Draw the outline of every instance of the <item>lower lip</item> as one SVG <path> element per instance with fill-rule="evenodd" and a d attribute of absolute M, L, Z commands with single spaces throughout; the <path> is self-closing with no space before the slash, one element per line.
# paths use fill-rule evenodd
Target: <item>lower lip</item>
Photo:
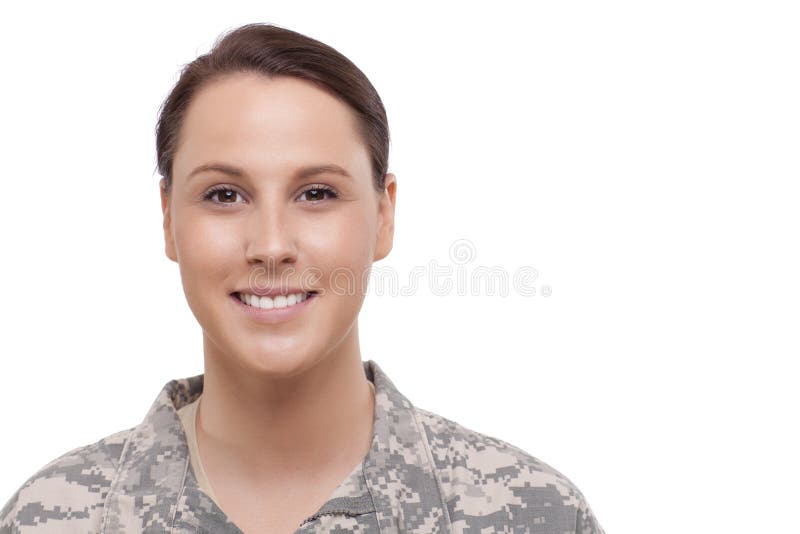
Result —
<path fill-rule="evenodd" d="M 267 324 L 274 324 L 284 322 L 295 318 L 299 316 L 312 305 L 318 299 L 318 294 L 311 294 L 302 302 L 282 308 L 263 309 L 244 304 L 236 294 L 232 294 L 228 296 L 233 300 L 235 305 L 252 319 L 257 322 Z"/>

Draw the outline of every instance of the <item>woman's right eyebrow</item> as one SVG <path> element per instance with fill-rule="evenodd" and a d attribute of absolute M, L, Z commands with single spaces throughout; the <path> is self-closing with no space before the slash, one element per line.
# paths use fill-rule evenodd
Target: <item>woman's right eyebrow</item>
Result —
<path fill-rule="evenodd" d="M 239 177 L 244 176 L 244 171 L 234 166 L 222 163 L 206 163 L 197 167 L 187 176 L 187 180 L 198 174 L 208 171 L 216 171 Z"/>

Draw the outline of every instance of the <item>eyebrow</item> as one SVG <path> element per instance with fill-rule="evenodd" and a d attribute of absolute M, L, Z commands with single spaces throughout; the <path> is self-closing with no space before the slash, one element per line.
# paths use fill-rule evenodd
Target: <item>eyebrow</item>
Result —
<path fill-rule="evenodd" d="M 330 163 L 302 167 L 295 171 L 294 176 L 295 179 L 301 179 L 320 174 L 328 173 L 340 175 L 349 178 L 353 178 L 343 167 Z M 213 162 L 200 165 L 197 167 L 188 175 L 187 180 L 197 174 L 208 171 L 216 171 L 236 177 L 241 177 L 246 174 L 243 170 L 235 166 L 223 163 L 217 163 Z"/>

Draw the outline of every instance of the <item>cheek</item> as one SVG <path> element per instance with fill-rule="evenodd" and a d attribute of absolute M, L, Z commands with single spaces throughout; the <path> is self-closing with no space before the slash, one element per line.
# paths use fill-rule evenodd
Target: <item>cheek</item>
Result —
<path fill-rule="evenodd" d="M 360 288 L 365 282 L 366 276 L 363 272 L 371 267 L 375 244 L 374 225 L 363 213 L 354 212 L 345 217 L 340 217 L 334 222 L 330 220 L 323 230 L 310 238 L 307 242 L 308 260 L 306 264 L 318 267 L 329 277 L 321 283 L 330 287 L 335 285 L 343 287 L 346 280 L 349 287 L 355 283 Z"/>
<path fill-rule="evenodd" d="M 235 256 L 234 252 L 237 248 L 235 229 L 231 228 L 218 218 L 210 217 L 184 217 L 177 219 L 175 227 L 175 243 L 182 275 L 194 284 L 226 277 L 231 271 L 230 263 Z"/>

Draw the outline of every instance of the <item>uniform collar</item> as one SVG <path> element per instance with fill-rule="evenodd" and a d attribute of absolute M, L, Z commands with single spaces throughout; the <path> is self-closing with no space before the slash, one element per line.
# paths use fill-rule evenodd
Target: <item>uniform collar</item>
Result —
<path fill-rule="evenodd" d="M 210 532 L 226 534 L 243 534 L 199 487 L 189 462 L 189 450 L 177 410 L 198 398 L 202 392 L 204 374 L 172 380 L 164 386 L 142 422 L 132 430 L 120 456 L 117 474 L 107 496 L 101 532 L 107 534 L 142 532 L 168 532 L 181 533 Z M 373 360 L 362 362 L 367 377 L 375 386 L 375 409 L 372 445 L 363 462 L 336 490 L 315 515 L 329 513 L 365 514 L 375 512 L 381 534 L 400 532 L 449 532 L 447 511 L 424 430 L 417 419 L 414 407 Z"/>

